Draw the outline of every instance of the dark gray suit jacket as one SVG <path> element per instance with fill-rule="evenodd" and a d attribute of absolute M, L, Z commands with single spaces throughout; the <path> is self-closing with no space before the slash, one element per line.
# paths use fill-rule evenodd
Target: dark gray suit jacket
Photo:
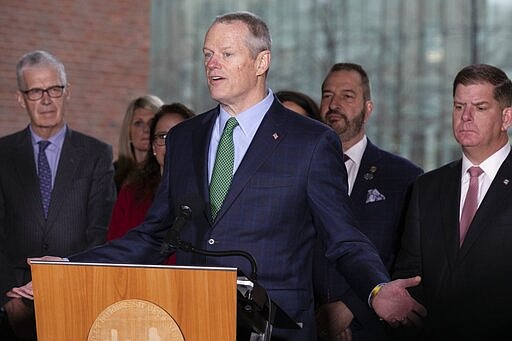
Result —
<path fill-rule="evenodd" d="M 104 242 L 109 219 L 115 198 L 115 189 L 113 181 L 112 151 L 110 146 L 86 135 L 67 129 L 60 157 L 47 220 L 44 218 L 34 155 L 29 127 L 24 130 L 0 139 L 0 285 L 4 290 L 15 285 L 21 285 L 30 280 L 26 258 L 48 255 L 65 256 Z M 5 300 L 4 294 L 0 293 L 0 303 Z"/>
<path fill-rule="evenodd" d="M 512 297 L 510 289 L 512 278 L 512 155 L 509 154 L 503 163 L 478 209 L 470 226 L 463 245 L 459 249 L 459 218 L 461 170 L 461 160 L 449 164 L 420 177 L 414 187 L 407 216 L 401 251 L 397 259 L 395 274 L 396 277 L 422 275 L 422 284 L 410 292 L 429 310 L 423 336 L 424 340 L 510 340 L 510 324 L 512 320 Z"/>

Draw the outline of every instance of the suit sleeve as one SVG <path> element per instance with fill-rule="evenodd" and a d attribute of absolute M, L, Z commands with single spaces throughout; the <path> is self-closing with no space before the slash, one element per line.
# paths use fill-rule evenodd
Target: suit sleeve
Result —
<path fill-rule="evenodd" d="M 169 210 L 169 172 L 164 171 L 164 175 L 156 193 L 153 202 L 142 224 L 130 230 L 123 236 L 107 243 L 93 248 L 89 250 L 72 255 L 68 257 L 71 262 L 97 262 L 112 263 L 135 264 L 161 264 L 165 259 L 167 255 L 161 255 L 160 250 L 161 244 L 168 225 L 164 223 L 165 218 L 172 222 L 174 218 L 173 212 Z"/>
<path fill-rule="evenodd" d="M 2 191 L 0 191 L 0 245 L 2 246 L 0 249 L 0 271 L 1 275 L 0 286 L 0 306 L 2 306 L 10 299 L 4 294 L 9 290 L 16 285 L 15 281 L 13 280 L 14 276 L 12 264 L 5 253 L 4 245 L 6 245 L 5 217 L 5 204 L 4 195 Z"/>
<path fill-rule="evenodd" d="M 314 273 L 313 277 L 315 301 L 317 307 L 329 303 L 337 301 L 342 301 L 350 310 L 358 321 L 363 325 L 370 321 L 375 321 L 378 317 L 368 305 L 366 296 L 363 301 L 350 286 L 345 277 L 340 275 L 333 264 L 329 263 L 325 256 L 323 247 L 318 241 L 315 249 L 314 266 Z"/>
<path fill-rule="evenodd" d="M 387 269 L 392 270 L 399 247 L 400 240 L 403 230 L 406 209 L 409 202 L 413 183 L 423 171 L 407 161 L 394 157 L 380 157 L 381 167 L 380 181 L 374 184 L 378 187 L 382 186 L 387 194 L 386 201 L 390 203 L 385 212 L 376 210 L 365 204 L 356 193 L 351 199 L 354 205 L 361 210 L 357 216 L 361 219 L 361 224 L 367 228 L 363 231 L 369 231 L 368 237 L 380 246 L 380 253 Z M 321 244 L 317 243 L 315 251 L 314 266 L 314 274 L 315 302 L 320 305 L 340 300 L 345 303 L 360 323 L 364 325 L 366 322 L 377 318 L 373 310 L 369 308 L 367 300 L 362 301 L 350 287 L 346 279 L 338 274 L 334 266 L 327 261 L 323 255 Z M 385 169 L 384 174 L 381 172 Z"/>
<path fill-rule="evenodd" d="M 113 176 L 114 172 L 112 160 L 112 150 L 110 146 L 106 145 L 98 153 L 93 170 L 92 179 L 92 183 L 89 194 L 87 208 L 88 216 L 87 239 L 89 248 L 104 243 L 107 229 L 115 200 L 116 192 Z"/>
<path fill-rule="evenodd" d="M 389 277 L 376 249 L 366 236 L 361 233 L 357 227 L 357 222 L 351 210 L 347 189 L 347 175 L 340 151 L 341 145 L 338 137 L 333 131 L 328 130 L 319 138 L 311 160 L 307 187 L 309 204 L 312 212 L 314 223 L 321 241 L 325 247 L 325 255 L 331 262 L 336 264 L 336 268 L 347 280 L 350 285 L 362 300 L 366 300 L 372 289 L 379 283 L 388 281 Z"/>

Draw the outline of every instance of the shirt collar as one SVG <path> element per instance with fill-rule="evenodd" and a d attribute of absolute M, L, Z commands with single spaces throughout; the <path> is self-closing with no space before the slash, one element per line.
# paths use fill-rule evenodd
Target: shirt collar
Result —
<path fill-rule="evenodd" d="M 510 144 L 506 143 L 505 145 L 485 160 L 479 165 L 473 165 L 469 159 L 463 154 L 462 159 L 462 177 L 467 176 L 467 171 L 470 167 L 475 166 L 479 166 L 484 172 L 488 176 L 493 180 L 499 169 L 506 158 L 510 152 L 511 148 Z"/>
<path fill-rule="evenodd" d="M 256 130 L 266 114 L 273 102 L 274 96 L 272 90 L 268 88 L 268 94 L 263 100 L 251 107 L 235 116 L 244 135 L 254 135 Z M 227 121 L 231 116 L 220 105 L 219 124 L 219 129 L 220 136 L 225 125 Z"/>
<path fill-rule="evenodd" d="M 65 123 L 64 125 L 57 133 L 50 137 L 47 141 L 50 141 L 51 143 L 48 148 L 50 148 L 52 145 L 59 148 L 62 146 L 65 135 L 67 129 L 67 125 Z M 33 145 L 37 145 L 39 141 L 45 140 L 41 137 L 35 133 L 31 126 L 29 124 L 30 133 L 31 131 L 32 143 Z"/>
<path fill-rule="evenodd" d="M 362 139 L 351 147 L 344 153 L 349 156 L 351 160 L 357 164 L 358 165 L 360 165 L 363 155 L 367 145 L 367 137 L 365 134 Z"/>

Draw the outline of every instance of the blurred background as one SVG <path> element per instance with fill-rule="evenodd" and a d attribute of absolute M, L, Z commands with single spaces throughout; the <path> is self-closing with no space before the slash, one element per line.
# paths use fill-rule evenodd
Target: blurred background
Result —
<path fill-rule="evenodd" d="M 235 10 L 248 10 L 261 16 L 268 24 L 273 38 L 272 57 L 269 85 L 274 91 L 286 89 L 301 91 L 320 101 L 321 83 L 330 66 L 338 61 L 360 63 L 369 73 L 375 110 L 367 128 L 369 137 L 378 145 L 412 160 L 428 171 L 461 156 L 451 130 L 452 82 L 455 74 L 468 63 L 487 63 L 500 67 L 512 78 L 512 1 L 506 0 L 177 0 L 44 0 L 34 1 L 0 0 L 0 137 L 26 127 L 29 118 L 15 100 L 16 83 L 15 64 L 24 53 L 36 49 L 44 49 L 54 54 L 64 62 L 72 88 L 72 96 L 66 119 L 72 128 L 92 135 L 112 145 L 117 153 L 117 141 L 123 116 L 130 100 L 147 93 L 155 94 L 167 102 L 182 102 L 200 113 L 215 105 L 208 96 L 202 61 L 202 45 L 205 32 L 216 15 Z"/>

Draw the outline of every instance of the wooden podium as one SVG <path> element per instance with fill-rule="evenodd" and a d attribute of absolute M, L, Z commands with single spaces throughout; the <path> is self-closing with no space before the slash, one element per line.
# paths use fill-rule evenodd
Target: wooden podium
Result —
<path fill-rule="evenodd" d="M 84 263 L 34 261 L 31 266 L 38 341 L 160 341 L 175 340 L 198 341 L 215 340 L 236 341 L 237 307 L 237 270 L 233 268 L 216 268 Z"/>

